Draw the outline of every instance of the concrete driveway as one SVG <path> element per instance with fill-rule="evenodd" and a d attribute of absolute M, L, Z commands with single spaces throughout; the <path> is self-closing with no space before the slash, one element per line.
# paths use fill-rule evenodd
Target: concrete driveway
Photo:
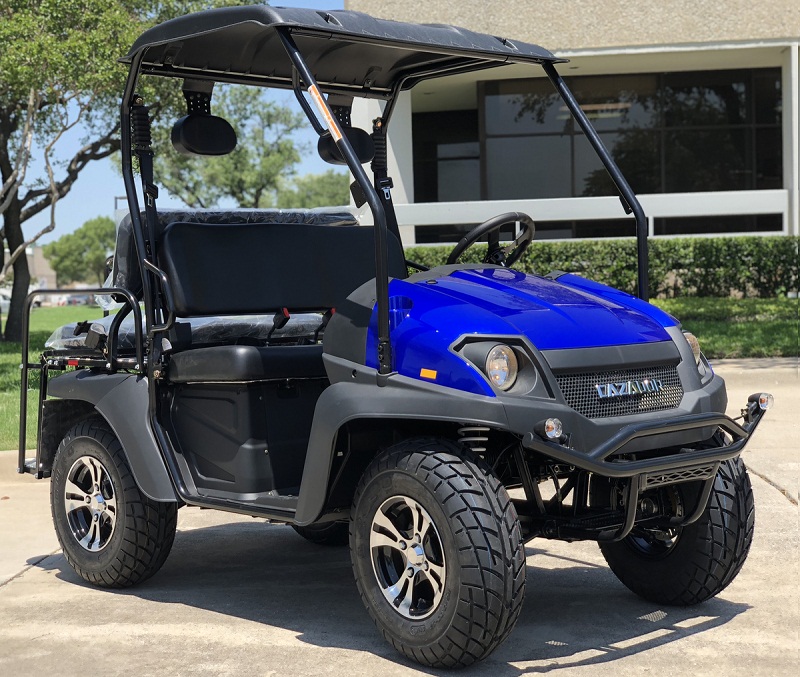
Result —
<path fill-rule="evenodd" d="M 15 453 L 0 451 L 0 675 L 384 675 L 439 674 L 407 662 L 380 638 L 358 599 L 346 550 L 311 546 L 285 526 L 269 525 L 260 520 L 193 508 L 181 510 L 175 546 L 161 573 L 135 589 L 119 592 L 88 587 L 73 573 L 58 549 L 48 510 L 49 483 L 14 474 Z M 745 456 L 754 483 L 757 523 L 753 548 L 741 575 L 718 597 L 695 608 L 663 608 L 636 598 L 614 578 L 593 543 L 564 544 L 536 539 L 528 546 L 527 594 L 521 617 L 511 637 L 485 661 L 460 674 L 500 677 L 539 673 L 609 675 L 659 674 L 770 675 L 794 674 L 800 662 L 800 521 L 798 507 L 800 432 L 800 367 L 797 360 L 720 361 L 716 368 L 728 381 L 733 414 L 751 392 L 766 390 L 776 394 L 776 403 Z"/>

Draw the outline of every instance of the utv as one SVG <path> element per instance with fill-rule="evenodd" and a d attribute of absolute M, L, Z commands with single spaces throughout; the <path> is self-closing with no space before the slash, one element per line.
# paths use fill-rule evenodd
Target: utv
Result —
<path fill-rule="evenodd" d="M 740 453 L 773 400 L 757 392 L 744 404 L 740 424 L 727 417 L 725 384 L 676 320 L 647 303 L 646 221 L 641 206 L 558 72 L 559 59 L 540 47 L 441 25 L 415 25 L 375 19 L 356 12 L 285 9 L 258 5 L 209 10 L 169 21 L 144 32 L 122 60 L 130 69 L 121 104 L 122 168 L 131 215 L 120 225 L 110 284 L 101 291 L 123 305 L 103 322 L 81 323 L 76 340 L 56 342 L 36 363 L 23 354 L 19 471 L 51 479 L 52 516 L 65 556 L 78 575 L 99 586 L 129 587 L 159 570 L 173 544 L 178 507 L 190 505 L 242 513 L 288 524 L 311 542 L 350 545 L 354 575 L 364 604 L 383 636 L 402 653 L 429 666 L 464 666 L 489 655 L 512 631 L 523 601 L 526 567 L 524 544 L 535 537 L 597 541 L 614 574 L 632 591 L 659 604 L 693 605 L 720 593 L 741 570 L 753 537 L 753 494 Z M 399 94 L 425 79 L 500 67 L 507 63 L 542 68 L 608 170 L 639 238 L 638 298 L 568 273 L 523 274 L 512 267 L 532 241 L 535 225 L 528 215 L 508 212 L 477 226 L 455 246 L 446 265 L 429 270 L 404 259 L 387 170 L 387 131 Z M 229 153 L 237 143 L 231 124 L 211 112 L 215 83 L 291 89 L 318 135 L 321 157 L 350 168 L 354 203 L 368 205 L 375 227 L 361 226 L 348 210 L 238 210 L 182 213 L 157 210 L 150 118 L 139 89 L 144 76 L 180 79 L 188 110 L 172 130 L 172 144 L 182 153 L 202 156 Z M 24 458 L 29 371 L 40 383 L 36 458 Z M 385 105 L 369 132 L 350 126 L 353 97 L 375 98 Z M 465 250 L 485 236 L 489 244 L 483 264 L 458 263 Z M 510 223 L 519 234 L 501 245 L 500 231 Z"/>

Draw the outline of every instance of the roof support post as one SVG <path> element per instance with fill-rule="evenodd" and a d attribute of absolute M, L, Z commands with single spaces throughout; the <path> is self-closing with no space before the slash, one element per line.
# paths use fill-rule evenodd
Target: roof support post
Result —
<path fill-rule="evenodd" d="M 292 38 L 288 29 L 280 27 L 277 31 L 295 68 L 298 72 L 321 116 L 328 126 L 327 133 L 330 133 L 354 177 L 363 191 L 373 215 L 375 227 L 375 247 L 376 291 L 378 314 L 378 356 L 379 374 L 385 375 L 393 371 L 393 364 L 389 330 L 388 258 L 386 214 L 382 203 L 365 172 L 347 138 L 343 133 L 336 118 L 318 87 L 315 79 Z"/>
<path fill-rule="evenodd" d="M 636 226 L 637 250 L 637 296 L 646 302 L 649 298 L 648 228 L 647 218 L 639 201 L 597 133 L 563 79 L 551 62 L 543 62 L 542 65 L 548 76 L 601 160 L 618 190 L 625 212 L 634 214 Z"/>

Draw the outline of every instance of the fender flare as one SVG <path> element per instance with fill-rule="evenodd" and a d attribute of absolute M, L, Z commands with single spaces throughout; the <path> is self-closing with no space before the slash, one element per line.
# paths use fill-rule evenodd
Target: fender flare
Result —
<path fill-rule="evenodd" d="M 136 483 L 141 491 L 152 500 L 164 502 L 177 501 L 177 496 L 150 425 L 148 383 L 145 377 L 123 374 L 98 374 L 85 370 L 77 370 L 54 378 L 48 382 L 48 395 L 65 400 L 82 400 L 90 403 L 107 422 L 122 445 Z"/>
<path fill-rule="evenodd" d="M 338 431 L 346 422 L 358 419 L 398 419 L 423 420 L 480 425 L 496 428 L 508 429 L 508 421 L 503 403 L 497 398 L 477 395 L 447 388 L 445 398 L 441 387 L 393 374 L 380 386 L 373 372 L 372 376 L 350 382 L 339 382 L 327 388 L 317 402 L 299 494 L 295 522 L 302 526 L 312 523 L 319 517 L 324 507 Z M 359 376 L 366 375 L 360 370 Z"/>

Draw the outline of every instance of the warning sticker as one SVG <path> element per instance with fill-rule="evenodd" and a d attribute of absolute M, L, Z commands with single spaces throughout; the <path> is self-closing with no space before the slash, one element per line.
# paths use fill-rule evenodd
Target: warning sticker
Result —
<path fill-rule="evenodd" d="M 323 97 L 316 85 L 312 85 L 308 90 L 318 110 L 327 124 L 329 130 L 335 141 L 339 141 L 342 137 L 340 130 Z"/>

